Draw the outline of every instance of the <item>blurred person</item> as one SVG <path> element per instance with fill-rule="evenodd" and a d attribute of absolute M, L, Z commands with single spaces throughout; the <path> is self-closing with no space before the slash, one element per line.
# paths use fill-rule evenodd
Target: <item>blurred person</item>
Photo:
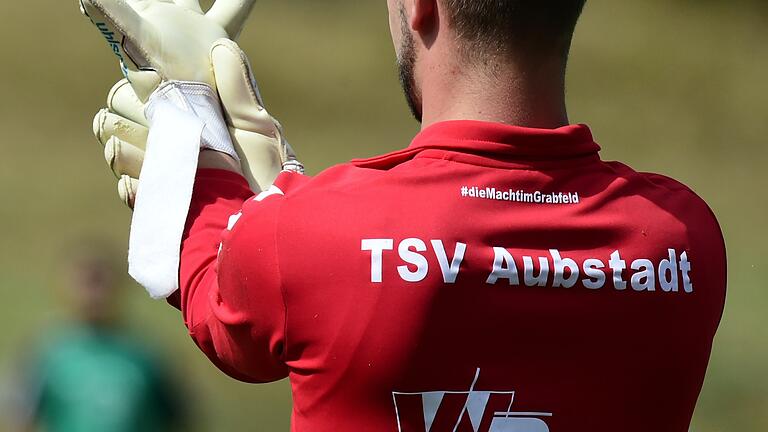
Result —
<path fill-rule="evenodd" d="M 67 273 L 68 283 L 62 291 L 62 299 L 70 312 L 71 320 L 47 332 L 42 346 L 22 367 L 22 378 L 15 392 L 12 416 L 18 431 L 77 432 L 143 432 L 179 430 L 183 422 L 182 403 L 183 396 L 172 384 L 172 379 L 157 360 L 136 340 L 129 336 L 122 326 L 122 293 L 110 255 L 102 248 L 79 251 L 65 259 L 71 260 Z"/>
<path fill-rule="evenodd" d="M 565 75 L 571 43 L 585 0 L 388 0 L 389 21 L 406 101 L 423 128 L 407 149 L 334 167 L 312 177 L 286 170 L 271 184 L 249 185 L 254 159 L 244 158 L 225 139 L 211 140 L 212 132 L 229 128 L 234 142 L 242 144 L 246 132 L 263 134 L 267 143 L 281 146 L 280 132 L 263 110 L 247 68 L 222 66 L 222 58 L 242 59 L 234 43 L 206 40 L 205 35 L 236 37 L 231 18 L 243 16 L 242 1 L 220 0 L 206 16 L 196 2 L 83 0 L 114 23 L 115 32 L 90 15 L 120 58 L 138 98 L 145 102 L 150 122 L 136 114 L 141 107 L 123 112 L 167 142 L 150 142 L 148 149 L 175 150 L 160 158 L 146 157 L 132 230 L 156 224 L 156 235 L 163 235 L 168 220 L 143 206 L 164 183 L 181 182 L 184 174 L 173 162 L 194 151 L 197 174 L 191 200 L 182 245 L 170 254 L 181 263 L 157 272 L 148 260 L 138 269 L 149 292 L 179 308 L 195 342 L 217 367 L 238 380 L 257 383 L 290 378 L 294 396 L 293 431 L 547 432 L 688 431 L 724 306 L 726 287 L 726 251 L 718 222 L 706 203 L 687 187 L 662 175 L 638 172 L 622 163 L 603 161 L 589 127 L 569 122 L 565 96 Z M 97 133 L 114 151 L 120 134 Z M 111 102 L 112 116 L 125 108 Z M 120 158 L 110 158 L 112 168 L 119 170 Z M 195 33 L 182 24 L 195 21 Z"/>

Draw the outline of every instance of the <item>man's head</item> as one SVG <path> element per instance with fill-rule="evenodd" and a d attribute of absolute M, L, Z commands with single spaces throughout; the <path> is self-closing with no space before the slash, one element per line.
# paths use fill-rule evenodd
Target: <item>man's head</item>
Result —
<path fill-rule="evenodd" d="M 121 287 L 117 275 L 114 255 L 109 247 L 98 241 L 82 240 L 68 250 L 68 255 L 65 260 L 68 265 L 65 298 L 77 320 L 87 325 L 96 326 L 109 326 L 115 324 L 119 320 L 121 299 Z"/>
<path fill-rule="evenodd" d="M 519 70 L 529 65 L 535 70 L 537 64 L 560 62 L 564 73 L 574 29 L 586 0 L 389 0 L 390 26 L 397 54 L 400 77 L 410 108 L 418 120 L 422 118 L 422 79 L 420 72 L 424 57 L 432 56 L 424 67 L 425 71 L 435 71 L 434 65 L 440 61 L 457 63 L 464 68 L 476 69 L 491 75 L 500 73 L 499 66 L 515 64 Z"/>

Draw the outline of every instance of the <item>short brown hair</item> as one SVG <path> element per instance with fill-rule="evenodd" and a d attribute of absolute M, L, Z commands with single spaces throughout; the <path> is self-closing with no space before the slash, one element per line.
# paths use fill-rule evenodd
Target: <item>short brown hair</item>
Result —
<path fill-rule="evenodd" d="M 556 53 L 567 56 L 575 27 L 587 0 L 441 0 L 446 8 L 451 22 L 470 53 L 483 54 L 502 55 L 517 51 L 535 54 L 547 54 Z"/>

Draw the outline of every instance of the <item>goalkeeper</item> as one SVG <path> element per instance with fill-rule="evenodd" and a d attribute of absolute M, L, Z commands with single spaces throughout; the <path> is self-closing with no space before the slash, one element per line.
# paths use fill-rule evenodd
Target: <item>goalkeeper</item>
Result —
<path fill-rule="evenodd" d="M 576 431 L 688 431 L 725 301 L 725 247 L 718 223 L 707 205 L 686 186 L 661 175 L 640 173 L 620 163 L 603 161 L 588 126 L 570 124 L 565 104 L 565 73 L 570 43 L 585 0 L 388 0 L 389 20 L 407 102 L 423 129 L 406 149 L 333 167 L 314 177 L 305 176 L 277 121 L 266 112 L 243 54 L 234 42 L 254 1 L 218 0 L 206 15 L 195 0 L 82 0 L 83 8 L 120 59 L 127 78 L 110 92 L 108 108 L 96 117 L 95 131 L 120 182 L 121 197 L 134 207 L 129 260 L 131 274 L 157 298 L 164 298 L 180 309 L 192 338 L 213 363 L 235 379 L 257 383 L 290 378 L 294 397 L 292 428 L 296 431 Z"/>

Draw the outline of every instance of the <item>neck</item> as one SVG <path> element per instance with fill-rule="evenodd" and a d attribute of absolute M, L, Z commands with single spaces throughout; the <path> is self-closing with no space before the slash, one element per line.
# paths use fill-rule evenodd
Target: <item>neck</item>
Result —
<path fill-rule="evenodd" d="M 435 123 L 451 120 L 475 120 L 501 123 L 523 127 L 549 129 L 555 129 L 569 124 L 565 101 L 565 88 L 564 69 L 560 60 L 525 68 L 512 64 L 496 64 L 480 67 L 469 67 L 455 63 L 438 63 L 425 65 L 424 72 L 429 75 L 429 79 L 424 79 L 421 91 L 423 104 L 423 114 L 422 129 Z"/>

